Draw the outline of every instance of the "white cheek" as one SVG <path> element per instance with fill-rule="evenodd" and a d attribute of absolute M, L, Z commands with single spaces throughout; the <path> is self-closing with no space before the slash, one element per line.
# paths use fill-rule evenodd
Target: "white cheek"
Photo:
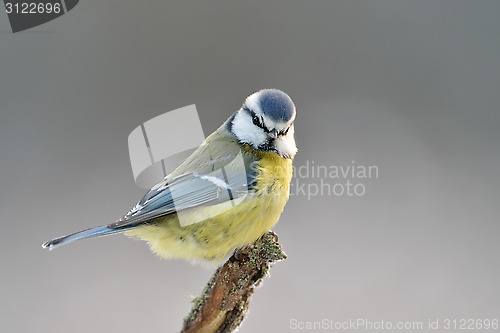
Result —
<path fill-rule="evenodd" d="M 232 124 L 232 132 L 240 141 L 249 143 L 256 147 L 265 142 L 267 137 L 263 130 L 252 123 L 251 116 L 244 112 L 239 111 L 233 120 Z"/>
<path fill-rule="evenodd" d="M 294 134 L 294 129 L 293 124 L 292 126 L 289 130 L 286 136 L 279 137 L 275 142 L 275 146 L 277 150 L 281 155 L 285 156 L 294 157 L 297 151 L 297 148 L 295 143 Z"/>

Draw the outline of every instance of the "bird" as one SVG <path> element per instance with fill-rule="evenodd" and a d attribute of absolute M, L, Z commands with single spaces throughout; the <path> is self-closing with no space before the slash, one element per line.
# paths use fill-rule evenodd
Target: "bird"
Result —
<path fill-rule="evenodd" d="M 216 130 L 203 141 L 199 147 L 165 178 L 150 189 L 131 210 L 116 222 L 74 233 L 45 242 L 41 247 L 51 249 L 77 240 L 120 233 L 146 241 L 153 252 L 164 259 L 182 259 L 195 263 L 218 264 L 240 248 L 251 244 L 271 229 L 278 221 L 289 198 L 290 184 L 293 174 L 293 160 L 297 152 L 294 134 L 294 123 L 296 116 L 296 107 L 289 95 L 279 89 L 263 89 L 248 96 L 240 107 Z"/>

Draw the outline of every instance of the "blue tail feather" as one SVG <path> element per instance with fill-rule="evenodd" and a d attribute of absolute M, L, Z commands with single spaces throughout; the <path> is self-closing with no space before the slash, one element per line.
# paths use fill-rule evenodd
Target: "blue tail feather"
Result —
<path fill-rule="evenodd" d="M 110 228 L 106 226 L 97 227 L 85 230 L 51 240 L 42 244 L 42 248 L 49 248 L 50 250 L 58 246 L 72 242 L 76 240 L 89 238 L 108 235 L 118 233 L 125 231 L 124 229 L 116 229 Z"/>

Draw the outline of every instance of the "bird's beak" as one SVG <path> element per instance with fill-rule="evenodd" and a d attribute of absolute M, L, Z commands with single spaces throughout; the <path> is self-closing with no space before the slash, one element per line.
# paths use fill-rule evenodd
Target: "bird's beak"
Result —
<path fill-rule="evenodd" d="M 274 129 L 269 132 L 269 136 L 274 139 L 276 139 L 278 135 L 277 131 L 275 130 L 277 129 Z"/>

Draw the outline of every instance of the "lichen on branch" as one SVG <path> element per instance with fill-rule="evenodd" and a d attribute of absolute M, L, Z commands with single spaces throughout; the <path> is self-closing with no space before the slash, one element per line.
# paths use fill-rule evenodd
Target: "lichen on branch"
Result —
<path fill-rule="evenodd" d="M 228 259 L 224 265 L 218 268 L 205 287 L 201 295 L 193 300 L 193 306 L 189 315 L 185 318 L 181 333 L 223 333 L 232 332 L 240 326 L 247 312 L 250 300 L 255 288 L 261 283 L 263 278 L 268 275 L 271 264 L 286 259 L 286 255 L 278 242 L 278 236 L 271 231 L 259 239 L 253 244 L 239 250 Z"/>

